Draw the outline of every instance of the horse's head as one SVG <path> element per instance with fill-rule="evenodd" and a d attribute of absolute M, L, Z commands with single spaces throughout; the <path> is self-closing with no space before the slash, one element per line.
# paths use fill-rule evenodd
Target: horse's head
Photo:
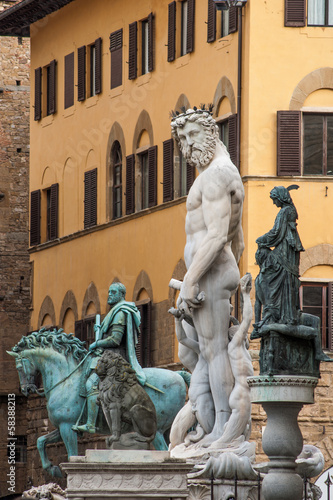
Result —
<path fill-rule="evenodd" d="M 35 382 L 35 379 L 37 371 L 33 361 L 24 355 L 24 352 L 19 353 L 12 351 L 7 351 L 8 354 L 14 357 L 16 362 L 16 366 L 19 376 L 21 390 L 24 396 L 28 396 L 29 394 L 36 393 L 38 389 Z"/>

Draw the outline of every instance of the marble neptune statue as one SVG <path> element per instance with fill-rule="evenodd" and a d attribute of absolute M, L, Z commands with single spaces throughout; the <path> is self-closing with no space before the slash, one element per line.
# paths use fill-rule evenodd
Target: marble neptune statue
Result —
<path fill-rule="evenodd" d="M 183 418 L 176 419 L 174 426 L 181 425 L 180 420 L 191 422 L 190 413 L 194 413 L 198 423 L 196 433 L 192 436 L 187 434 L 186 441 L 190 457 L 194 449 L 219 448 L 219 441 L 225 430 L 232 414 L 231 399 L 235 385 L 235 357 L 228 348 L 230 342 L 229 331 L 231 318 L 230 313 L 230 297 L 235 293 L 240 281 L 238 263 L 244 249 L 243 234 L 241 222 L 244 194 L 243 184 L 237 168 L 232 162 L 224 144 L 219 140 L 217 124 L 208 110 L 194 108 L 173 117 L 171 124 L 173 134 L 187 162 L 198 170 L 199 174 L 195 180 L 189 192 L 186 205 L 187 211 L 185 227 L 186 235 L 186 244 L 184 253 L 187 272 L 181 285 L 177 308 L 172 311 L 181 323 L 183 340 L 179 350 L 180 360 L 193 372 L 189 392 L 189 403 L 183 411 Z M 244 428 L 239 430 L 238 436 L 232 435 L 233 439 L 240 438 L 244 440 Z M 174 427 L 172 435 L 180 435 Z M 248 398 L 247 411 L 252 407 Z"/>

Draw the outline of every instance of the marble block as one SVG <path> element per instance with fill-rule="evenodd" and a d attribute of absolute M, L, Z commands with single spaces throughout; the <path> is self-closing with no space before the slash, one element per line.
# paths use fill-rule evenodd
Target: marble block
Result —
<path fill-rule="evenodd" d="M 189 494 L 187 483 L 187 474 L 194 467 L 183 460 L 171 459 L 168 452 L 136 450 L 132 451 L 102 450 L 87 450 L 85 457 L 71 457 L 70 462 L 61 464 L 61 468 L 67 475 L 67 499 L 83 500 L 108 498 L 118 500 L 132 500 L 137 499 L 146 500 L 152 498 L 159 500 L 173 500 L 187 499 Z"/>

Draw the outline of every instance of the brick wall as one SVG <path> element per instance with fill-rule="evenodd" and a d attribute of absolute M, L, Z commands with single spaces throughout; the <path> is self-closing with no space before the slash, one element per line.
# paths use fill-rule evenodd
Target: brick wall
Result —
<path fill-rule="evenodd" d="M 7 409 L 8 393 L 14 393 L 16 397 L 16 436 L 26 436 L 26 399 L 19 395 L 19 382 L 14 360 L 5 353 L 29 331 L 30 283 L 30 268 L 28 250 L 29 153 L 29 65 L 30 57 L 29 40 L 20 40 L 10 37 L 0 37 L 0 43 L 0 344 L 0 426 L 2 430 L 0 437 L 0 495 L 5 496 L 13 492 L 8 491 L 7 477 L 9 466 L 7 456 Z M 15 492 L 20 493 L 26 486 L 26 462 L 15 463 Z M 0 2 L 0 10 L 14 2 Z"/>

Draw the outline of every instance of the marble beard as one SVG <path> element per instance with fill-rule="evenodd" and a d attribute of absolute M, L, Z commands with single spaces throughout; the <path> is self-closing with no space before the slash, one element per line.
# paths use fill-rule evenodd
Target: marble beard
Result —
<path fill-rule="evenodd" d="M 246 347 L 247 333 L 252 317 L 250 294 L 252 280 L 249 274 L 240 280 L 238 263 L 244 248 L 241 220 L 244 192 L 241 178 L 224 145 L 218 138 L 218 129 L 215 121 L 207 110 L 188 109 L 184 114 L 174 116 L 171 124 L 173 133 L 187 162 L 196 167 L 199 173 L 189 192 L 187 200 L 185 261 L 187 269 L 183 282 L 172 281 L 169 285 L 180 290 L 177 307 L 169 311 L 175 316 L 176 331 L 179 342 L 179 359 L 192 373 L 188 402 L 175 419 L 170 436 L 172 456 L 190 458 L 199 464 L 204 454 L 210 456 L 213 461 L 219 460 L 219 468 L 223 477 L 237 473 L 242 475 L 242 468 L 251 469 L 250 460 L 254 458 L 255 445 L 248 442 L 251 426 L 251 411 L 250 394 L 246 379 L 253 374 L 251 359 Z M 230 298 L 240 284 L 244 302 L 242 324 L 239 324 L 230 314 Z M 209 476 L 208 463 L 201 466 Z M 187 431 L 196 424 L 195 431 Z"/>

